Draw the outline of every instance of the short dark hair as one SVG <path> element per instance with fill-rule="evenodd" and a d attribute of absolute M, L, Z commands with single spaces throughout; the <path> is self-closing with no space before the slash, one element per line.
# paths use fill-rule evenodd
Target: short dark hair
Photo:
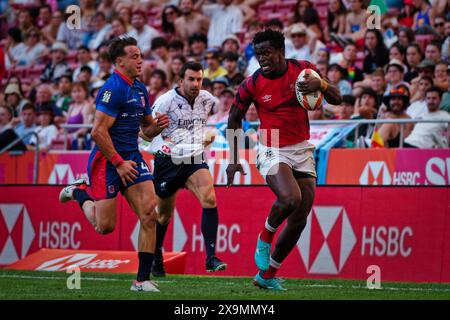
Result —
<path fill-rule="evenodd" d="M 26 110 L 33 110 L 31 111 L 36 112 L 36 109 L 33 103 L 29 102 L 25 103 L 21 109 L 21 113 L 22 112 Z"/>
<path fill-rule="evenodd" d="M 166 74 L 163 70 L 159 69 L 155 69 L 151 74 L 151 77 L 155 76 L 159 76 L 161 79 L 163 83 L 163 87 L 164 86 L 167 80 L 167 78 Z"/>
<path fill-rule="evenodd" d="M 223 60 L 238 61 L 239 59 L 239 55 L 236 53 L 232 52 L 228 51 L 230 52 L 225 52 L 223 56 Z"/>
<path fill-rule="evenodd" d="M 433 86 L 431 87 L 426 90 L 426 94 L 428 94 L 430 92 L 437 92 L 440 98 L 442 97 L 442 91 L 439 87 L 435 86 Z"/>
<path fill-rule="evenodd" d="M 104 20 L 106 20 L 106 15 L 101 11 L 97 11 L 93 16 L 93 18 L 97 18 L 100 17 Z"/>
<path fill-rule="evenodd" d="M 434 82 L 433 81 L 432 77 L 427 75 L 424 75 L 419 78 L 419 83 L 421 79 L 422 80 L 425 80 L 432 84 L 432 86 Z"/>
<path fill-rule="evenodd" d="M 72 77 L 71 75 L 65 74 L 61 76 L 58 78 L 58 83 L 63 79 L 65 79 L 70 80 L 68 81 L 72 83 L 73 82 Z"/>
<path fill-rule="evenodd" d="M 438 47 L 438 51 L 441 52 L 441 44 L 439 40 L 433 40 L 427 44 L 427 46 L 431 45 L 436 47 L 437 49 Z"/>
<path fill-rule="evenodd" d="M 285 39 L 284 35 L 280 32 L 269 29 L 264 30 L 264 31 L 256 33 L 255 38 L 254 36 L 253 43 L 254 45 L 258 44 L 262 42 L 269 41 L 272 46 L 276 49 L 280 49 L 284 50 L 285 48 Z"/>
<path fill-rule="evenodd" d="M 187 70 L 199 71 L 203 71 L 203 68 L 201 64 L 197 62 L 192 61 L 188 61 L 190 62 L 185 63 L 182 68 L 180 72 L 180 77 L 183 79 Z"/>
<path fill-rule="evenodd" d="M 77 49 L 77 51 L 80 51 L 81 50 L 90 52 L 89 46 L 88 48 L 86 45 L 80 45 Z"/>
<path fill-rule="evenodd" d="M 173 40 L 171 40 L 168 44 L 168 48 L 170 49 L 174 48 L 172 49 L 184 49 L 184 44 L 181 40 L 175 39 Z"/>
<path fill-rule="evenodd" d="M 112 62 L 115 63 L 118 57 L 121 57 L 126 55 L 124 48 L 128 46 L 137 46 L 137 42 L 135 38 L 131 37 L 117 37 L 119 38 L 114 38 L 111 42 L 109 46 L 109 54 Z"/>
<path fill-rule="evenodd" d="M 206 46 L 208 42 L 207 36 L 205 34 L 198 32 L 197 32 L 188 37 L 188 41 L 189 45 L 192 45 L 194 42 L 199 41 L 205 43 Z"/>
<path fill-rule="evenodd" d="M 167 40 L 163 37 L 155 37 L 151 42 L 151 49 L 154 50 L 159 48 L 162 47 L 168 48 L 168 45 Z"/>
<path fill-rule="evenodd" d="M 91 67 L 87 65 L 82 65 L 84 66 L 81 66 L 80 70 L 80 74 L 82 72 L 89 72 L 91 75 L 93 72 Z"/>
<path fill-rule="evenodd" d="M 285 28 L 283 23 L 280 19 L 274 18 L 275 19 L 271 19 L 264 24 L 264 27 L 268 29 L 273 26 L 277 27 L 281 29 Z"/>

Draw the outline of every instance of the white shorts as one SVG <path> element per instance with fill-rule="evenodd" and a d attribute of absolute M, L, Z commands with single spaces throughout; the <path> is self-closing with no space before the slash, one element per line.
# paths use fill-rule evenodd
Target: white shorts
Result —
<path fill-rule="evenodd" d="M 313 154 L 315 146 L 308 141 L 304 141 L 294 145 L 285 146 L 280 148 L 268 147 L 260 143 L 258 144 L 257 167 L 262 176 L 277 174 L 280 163 L 286 163 L 292 170 L 308 174 L 316 178 L 315 164 Z"/>

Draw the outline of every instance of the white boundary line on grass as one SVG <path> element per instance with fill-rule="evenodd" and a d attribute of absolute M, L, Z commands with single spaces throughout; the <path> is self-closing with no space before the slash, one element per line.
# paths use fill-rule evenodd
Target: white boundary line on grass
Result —
<path fill-rule="evenodd" d="M 373 290 L 376 291 L 382 290 L 399 291 L 415 291 L 446 292 L 450 292 L 450 289 L 430 288 L 398 287 L 381 287 L 381 289 Z M 66 277 L 33 276 L 21 275 L 4 275 L 0 274 L 0 278 L 6 278 L 29 279 L 33 279 L 40 280 L 38 279 L 53 280 L 66 280 Z M 330 285 L 314 284 L 310 285 L 303 285 L 303 287 L 310 288 L 320 288 L 343 289 L 364 289 L 369 290 L 366 286 L 348 286 L 336 285 L 328 284 Z M 105 281 L 128 282 L 133 279 L 121 279 L 101 278 L 83 277 L 82 280 L 95 281 Z M 164 283 L 173 283 L 177 281 L 169 280 L 155 280 L 153 281 Z"/>

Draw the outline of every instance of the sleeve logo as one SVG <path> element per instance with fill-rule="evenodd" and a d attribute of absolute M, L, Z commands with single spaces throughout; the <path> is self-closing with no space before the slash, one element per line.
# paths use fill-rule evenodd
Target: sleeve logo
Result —
<path fill-rule="evenodd" d="M 105 103 L 109 103 L 111 98 L 112 92 L 108 90 L 104 92 L 102 98 L 102 100 L 101 101 Z"/>

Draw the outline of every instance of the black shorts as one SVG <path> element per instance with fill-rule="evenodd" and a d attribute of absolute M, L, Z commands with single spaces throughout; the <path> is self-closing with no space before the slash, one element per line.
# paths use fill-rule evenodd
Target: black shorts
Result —
<path fill-rule="evenodd" d="M 186 164 L 186 162 L 180 164 L 174 163 L 170 157 L 156 155 L 154 161 L 154 168 L 153 172 L 155 191 L 158 197 L 163 198 L 167 198 L 171 196 L 181 188 L 184 188 L 187 180 L 193 173 L 200 169 L 209 169 L 208 165 L 203 161 L 200 163 L 191 161 L 192 164 Z"/>

